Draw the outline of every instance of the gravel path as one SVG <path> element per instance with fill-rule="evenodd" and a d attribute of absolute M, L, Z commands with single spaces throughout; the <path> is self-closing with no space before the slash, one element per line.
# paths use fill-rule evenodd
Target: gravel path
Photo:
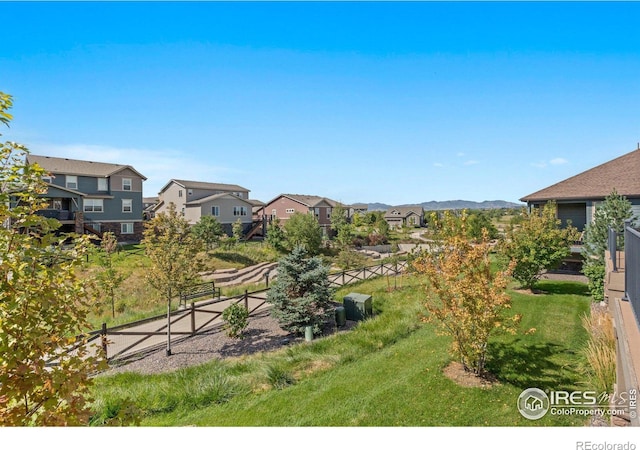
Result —
<path fill-rule="evenodd" d="M 172 342 L 172 356 L 166 356 L 166 348 L 163 347 L 128 360 L 118 362 L 117 366 L 113 366 L 102 374 L 107 375 L 123 372 L 136 372 L 144 374 L 151 374 L 171 371 L 190 366 L 204 363 L 214 359 L 221 359 L 275 350 L 292 344 L 304 342 L 304 337 L 295 336 L 281 329 L 277 321 L 270 316 L 268 310 L 251 317 L 243 339 L 236 339 L 228 337 L 222 328 L 217 328 L 200 335 L 187 338 L 178 342 Z M 323 335 L 328 335 L 336 332 L 334 325 L 327 325 Z M 341 332 L 351 329 L 357 322 L 347 321 L 346 326 L 340 329 Z"/>

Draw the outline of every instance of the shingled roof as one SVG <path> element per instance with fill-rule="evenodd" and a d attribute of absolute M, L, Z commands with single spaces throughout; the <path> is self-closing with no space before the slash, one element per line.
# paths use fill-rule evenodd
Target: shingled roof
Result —
<path fill-rule="evenodd" d="M 211 190 L 232 191 L 243 191 L 250 192 L 249 190 L 241 186 L 233 184 L 215 183 L 195 181 L 175 179 L 171 179 L 160 191 L 161 192 L 165 191 L 172 183 L 176 183 L 187 189 Z"/>
<path fill-rule="evenodd" d="M 27 164 L 37 164 L 48 172 L 53 173 L 84 176 L 107 177 L 125 169 L 129 169 L 136 173 L 144 180 L 147 179 L 131 166 L 127 165 L 89 161 L 38 155 L 30 155 L 26 157 Z"/>
<path fill-rule="evenodd" d="M 626 197 L 640 197 L 640 148 L 631 152 L 605 163 L 519 199 L 524 202 L 575 200 L 591 200 L 604 199 L 615 189 L 617 193 Z"/>

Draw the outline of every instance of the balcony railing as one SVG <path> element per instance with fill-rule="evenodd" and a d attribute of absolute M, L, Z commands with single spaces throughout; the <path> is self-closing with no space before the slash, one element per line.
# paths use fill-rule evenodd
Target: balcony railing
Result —
<path fill-rule="evenodd" d="M 61 221 L 65 221 L 74 220 L 75 216 L 74 212 L 70 211 L 62 210 L 44 209 L 46 210 L 41 210 L 37 212 L 37 214 L 48 218 L 53 218 Z"/>

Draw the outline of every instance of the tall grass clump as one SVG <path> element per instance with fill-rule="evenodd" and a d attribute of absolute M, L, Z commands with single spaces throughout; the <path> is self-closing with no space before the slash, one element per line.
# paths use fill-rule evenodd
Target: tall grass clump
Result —
<path fill-rule="evenodd" d="M 584 354 L 587 360 L 587 372 L 589 384 L 600 393 L 611 393 L 616 379 L 616 348 L 615 333 L 612 321 L 610 315 L 604 310 L 597 308 L 593 308 L 590 316 L 582 316 L 582 324 L 589 334 L 589 339 L 587 345 L 584 350 Z"/>

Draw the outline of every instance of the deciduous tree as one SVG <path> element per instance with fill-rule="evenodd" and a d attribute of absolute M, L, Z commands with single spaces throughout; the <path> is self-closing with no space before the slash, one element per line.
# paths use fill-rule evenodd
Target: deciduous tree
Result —
<path fill-rule="evenodd" d="M 310 255 L 315 255 L 319 253 L 322 243 L 322 230 L 316 218 L 311 214 L 305 214 L 295 211 L 285 223 L 284 230 L 289 248 L 293 249 L 300 246 L 305 248 Z"/>
<path fill-rule="evenodd" d="M 42 179 L 46 172 L 38 166 L 24 164 L 28 151 L 24 146 L 11 142 L 0 143 L 0 267 L 0 426 L 57 425 L 79 425 L 87 423 L 89 412 L 91 374 L 100 369 L 103 360 L 99 351 L 92 352 L 84 334 L 89 328 L 87 317 L 94 299 L 90 295 L 85 282 L 79 277 L 77 272 L 91 244 L 85 236 L 56 235 L 60 223 L 54 219 L 49 219 L 37 214 L 47 205 L 41 196 L 48 189 Z M 7 111 L 12 105 L 12 98 L 0 91 L 0 121 L 8 125 L 12 117 Z M 78 347 L 75 352 L 55 354 L 70 347 Z M 55 359 L 57 364 L 48 366 L 49 359 Z"/>
<path fill-rule="evenodd" d="M 514 261 L 513 276 L 524 288 L 533 288 L 544 271 L 556 268 L 561 263 L 563 259 L 570 255 L 570 246 L 580 237 L 577 229 L 569 224 L 566 228 L 560 228 L 561 221 L 556 217 L 556 202 L 548 202 L 544 207 L 536 209 L 530 212 L 524 212 L 525 217 L 517 227 L 513 227 L 509 230 L 505 239 L 500 248 L 502 255 L 509 261 Z"/>
<path fill-rule="evenodd" d="M 115 290 L 121 285 L 125 278 L 123 274 L 118 271 L 114 263 L 114 259 L 117 251 L 118 242 L 115 236 L 112 232 L 104 232 L 101 242 L 101 249 L 99 257 L 100 264 L 103 269 L 97 276 L 97 283 L 101 290 L 110 300 L 112 312 L 112 317 L 115 317 Z"/>
<path fill-rule="evenodd" d="M 190 230 L 189 223 L 180 215 L 176 211 L 175 205 L 170 204 L 167 212 L 158 214 L 145 224 L 143 244 L 145 245 L 145 252 L 151 262 L 146 278 L 150 285 L 158 291 L 167 300 L 167 356 L 171 355 L 170 314 L 172 298 L 177 295 L 185 288 L 201 280 L 199 275 L 202 265 L 201 261 L 198 257 L 199 249 L 199 242 Z"/>
<path fill-rule="evenodd" d="M 485 369 L 488 341 L 491 335 L 503 331 L 514 333 L 520 319 L 519 315 L 508 315 L 512 302 L 506 291 L 510 270 L 494 272 L 491 267 L 489 239 L 486 230 L 479 243 L 471 243 L 464 234 L 446 236 L 441 243 L 440 251 L 424 252 L 412 262 L 417 274 L 424 276 L 427 299 L 425 306 L 428 313 L 426 320 L 437 322 L 442 332 L 452 337 L 452 354 L 460 360 L 466 370 L 482 375 Z M 454 225 L 444 223 L 445 227 Z"/>
<path fill-rule="evenodd" d="M 199 221 L 191 228 L 191 230 L 197 238 L 204 242 L 209 250 L 219 243 L 221 238 L 224 234 L 222 226 L 218 220 L 213 216 L 206 215 L 201 217 Z"/>

